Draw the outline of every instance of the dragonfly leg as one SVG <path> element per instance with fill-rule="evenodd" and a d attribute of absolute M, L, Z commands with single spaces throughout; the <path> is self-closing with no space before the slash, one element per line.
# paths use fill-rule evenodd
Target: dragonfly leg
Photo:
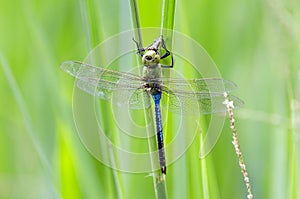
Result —
<path fill-rule="evenodd" d="M 170 52 L 166 47 L 165 42 L 163 38 L 161 38 L 161 44 L 162 48 L 166 51 L 165 54 L 160 57 L 162 59 L 166 58 L 167 57 L 171 54 Z"/>
<path fill-rule="evenodd" d="M 171 55 L 171 65 L 161 65 L 161 67 L 166 68 L 173 68 L 174 64 L 173 55 L 171 53 L 166 47 L 164 39 L 162 37 L 162 48 L 166 51 L 165 54 L 160 57 L 162 59 L 163 59 Z"/>
<path fill-rule="evenodd" d="M 140 43 L 133 38 L 132 39 L 135 43 L 137 47 L 137 54 L 140 54 L 138 55 L 143 56 L 145 51 L 145 49 L 138 44 Z"/>
<path fill-rule="evenodd" d="M 161 56 L 160 55 L 160 59 L 163 59 L 167 57 L 171 54 L 169 50 L 166 47 L 165 42 L 162 36 L 162 34 L 160 37 L 155 40 L 154 41 L 154 42 L 145 49 L 149 50 L 153 50 L 157 52 L 158 51 L 160 46 L 165 50 L 165 54 Z"/>
<path fill-rule="evenodd" d="M 162 65 L 161 63 L 161 67 L 164 68 L 173 68 L 174 64 L 173 55 L 171 55 L 171 65 Z"/>

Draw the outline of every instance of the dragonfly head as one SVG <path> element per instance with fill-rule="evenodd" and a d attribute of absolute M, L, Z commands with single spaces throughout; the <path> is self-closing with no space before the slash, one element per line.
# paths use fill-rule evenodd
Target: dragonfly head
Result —
<path fill-rule="evenodd" d="M 143 55 L 142 59 L 142 63 L 143 61 L 144 66 L 152 68 L 150 67 L 156 67 L 160 62 L 160 56 L 158 54 L 155 50 L 149 50 Z"/>

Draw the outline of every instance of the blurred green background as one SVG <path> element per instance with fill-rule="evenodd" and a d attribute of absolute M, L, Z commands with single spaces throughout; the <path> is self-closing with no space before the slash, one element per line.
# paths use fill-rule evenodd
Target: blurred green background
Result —
<path fill-rule="evenodd" d="M 74 80 L 60 69 L 60 64 L 65 60 L 83 60 L 91 48 L 107 38 L 120 32 L 131 29 L 130 7 L 128 1 L 121 0 L 59 1 L 23 0 L 0 1 L 0 175 L 0 199 L 39 198 L 155 198 L 152 179 L 145 174 L 130 174 L 113 171 L 100 163 L 90 155 L 81 143 L 76 132 L 72 114 L 72 96 Z M 218 66 L 223 78 L 234 81 L 240 88 L 234 93 L 245 101 L 245 106 L 235 114 L 241 147 L 253 190 L 254 198 L 291 199 L 300 198 L 299 149 L 300 127 L 300 32 L 300 0 L 256 0 L 244 2 L 235 0 L 189 1 L 178 0 L 176 4 L 174 29 L 190 36 L 204 47 Z M 167 177 L 167 187 L 169 198 L 208 198 L 235 199 L 246 198 L 246 190 L 231 140 L 232 135 L 227 122 L 220 138 L 213 150 L 203 162 L 198 159 L 198 148 L 192 146 L 182 158 L 170 167 Z M 161 1 L 140 1 L 139 6 L 141 27 L 160 27 Z M 181 171 L 176 175 L 172 170 Z"/>

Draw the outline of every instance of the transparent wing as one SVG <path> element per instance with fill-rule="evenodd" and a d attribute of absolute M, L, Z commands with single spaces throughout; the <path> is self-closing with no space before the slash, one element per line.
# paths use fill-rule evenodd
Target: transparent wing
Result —
<path fill-rule="evenodd" d="M 61 67 L 64 71 L 73 76 L 77 79 L 77 86 L 81 89 L 95 96 L 99 97 L 103 99 L 110 99 L 112 92 L 119 90 L 126 90 L 133 91 L 143 86 L 143 81 L 141 77 L 135 74 L 127 73 L 106 69 L 100 67 L 96 67 L 92 65 L 76 61 L 67 61 L 62 63 Z"/>
<path fill-rule="evenodd" d="M 141 77 L 135 74 L 127 73 L 105 69 L 88 64 L 76 61 L 66 61 L 60 66 L 64 71 L 73 76 L 76 77 L 77 81 L 76 83 L 77 87 L 90 94 L 105 100 L 110 100 L 111 103 L 118 106 L 128 106 L 132 109 L 140 109 L 147 108 L 151 106 L 151 102 L 143 86 L 144 83 Z"/>
<path fill-rule="evenodd" d="M 126 106 L 130 109 L 142 109 L 149 108 L 151 105 L 151 98 L 150 98 L 145 90 L 146 89 L 139 89 L 130 91 L 120 90 L 112 94 L 111 103 L 120 106 Z"/>
<path fill-rule="evenodd" d="M 167 106 L 170 111 L 176 113 L 189 114 L 193 115 L 204 114 L 208 114 L 222 112 L 226 112 L 226 107 L 224 104 L 225 99 L 222 93 L 202 93 L 182 92 L 174 92 L 171 90 L 164 90 L 164 95 L 167 100 L 163 100 L 165 106 Z M 240 107 L 245 103 L 240 99 L 232 95 L 228 97 L 230 101 L 231 99 L 234 103 L 235 109 Z"/>
<path fill-rule="evenodd" d="M 78 79 L 80 79 L 83 77 L 87 77 L 87 78 L 91 77 L 96 78 L 103 77 L 104 74 L 106 77 L 110 76 L 109 80 L 123 78 L 137 81 L 141 81 L 143 79 L 139 76 L 131 73 L 128 73 L 117 71 L 106 69 L 99 67 L 94 66 L 89 64 L 77 61 L 66 61 L 61 64 L 62 71 L 63 70 Z"/>
<path fill-rule="evenodd" d="M 134 74 L 105 69 L 88 64 L 76 61 L 67 61 L 62 64 L 61 67 L 64 71 L 77 78 L 77 86 L 90 94 L 106 100 L 111 100 L 112 103 L 121 106 L 127 105 L 133 109 L 138 109 L 150 107 L 151 102 L 144 88 L 144 81 L 142 77 Z M 153 80 L 154 83 L 163 82 L 162 88 L 165 100 L 168 104 L 170 111 L 191 114 L 207 114 L 225 111 L 225 107 L 223 104 L 224 99 L 223 95 L 224 91 L 229 92 L 233 90 L 237 87 L 233 82 L 219 78 L 215 78 L 193 79 L 189 80 L 172 78 L 159 78 Z M 242 100 L 234 96 L 230 97 L 234 102 L 236 108 L 243 104 Z M 147 83 L 152 82 L 152 79 L 147 79 Z"/>
<path fill-rule="evenodd" d="M 235 83 L 231 81 L 219 78 L 211 78 L 193 79 L 189 79 L 171 78 L 163 77 L 159 79 L 168 87 L 168 88 L 174 92 L 179 93 L 181 92 L 186 93 L 187 90 L 191 90 L 191 88 L 193 92 L 202 93 L 219 93 L 230 92 L 236 89 L 237 87 Z"/>

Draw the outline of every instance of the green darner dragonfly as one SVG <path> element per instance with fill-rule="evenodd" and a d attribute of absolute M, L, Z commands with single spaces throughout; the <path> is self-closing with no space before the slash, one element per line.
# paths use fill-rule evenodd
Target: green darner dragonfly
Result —
<path fill-rule="evenodd" d="M 146 48 L 140 47 L 137 42 L 137 54 L 141 55 L 143 66 L 143 76 L 131 73 L 127 73 L 98 67 L 85 63 L 77 61 L 67 61 L 62 63 L 61 68 L 66 72 L 77 79 L 77 86 L 88 93 L 105 100 L 111 100 L 113 95 L 117 94 L 115 98 L 111 102 L 120 106 L 128 105 L 132 109 L 140 109 L 149 108 L 152 104 L 150 99 L 152 98 L 154 103 L 154 109 L 156 128 L 156 136 L 160 167 L 163 174 L 166 174 L 166 164 L 164 148 L 164 143 L 161 110 L 161 98 L 168 98 L 168 108 L 170 111 L 177 112 L 184 114 L 208 114 L 226 111 L 226 107 L 223 103 L 225 99 L 224 92 L 229 92 L 237 88 L 233 82 L 219 78 L 185 79 L 162 77 L 162 68 L 173 68 L 173 57 L 166 47 L 162 35 L 151 44 Z M 240 107 L 243 103 L 240 99 L 234 96 L 230 96 L 230 100 L 233 100 L 236 107 Z M 171 66 L 161 64 L 161 60 L 171 55 Z M 160 55 L 160 48 L 164 50 L 164 54 Z"/>

